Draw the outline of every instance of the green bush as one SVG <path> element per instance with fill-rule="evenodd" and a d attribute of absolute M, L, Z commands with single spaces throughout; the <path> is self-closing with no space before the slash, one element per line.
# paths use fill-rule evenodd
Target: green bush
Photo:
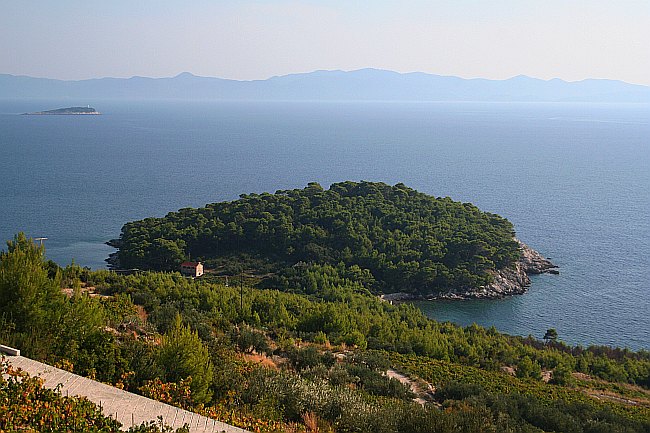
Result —
<path fill-rule="evenodd" d="M 191 378 L 191 388 L 193 400 L 198 403 L 205 403 L 210 401 L 211 395 L 210 387 L 212 383 L 213 373 L 212 363 L 207 350 L 197 334 L 182 324 L 180 315 L 178 315 L 170 331 L 164 335 L 156 355 L 156 363 L 164 381 L 169 382 L 177 382 Z"/>

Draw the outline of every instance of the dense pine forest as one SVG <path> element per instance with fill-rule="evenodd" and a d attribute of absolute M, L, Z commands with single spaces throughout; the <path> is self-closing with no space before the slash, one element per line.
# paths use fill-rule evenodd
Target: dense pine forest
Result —
<path fill-rule="evenodd" d="M 211 204 L 199 209 L 181 209 L 162 218 L 150 218 L 128 223 L 123 227 L 120 238 L 111 243 L 120 249 L 117 257 L 122 267 L 156 270 L 177 270 L 180 263 L 189 258 L 201 260 L 216 270 L 232 274 L 242 267 L 258 275 L 267 275 L 265 285 L 287 289 L 299 287 L 296 280 L 304 277 L 303 268 L 312 264 L 337 266 L 342 263 L 341 275 L 356 280 L 375 293 L 407 292 L 423 295 L 435 295 L 443 292 L 476 288 L 493 281 L 491 272 L 512 265 L 521 255 L 512 224 L 502 217 L 481 211 L 472 204 L 455 202 L 448 198 L 434 198 L 399 184 L 391 186 L 382 183 L 347 182 L 333 184 L 328 190 L 313 182 L 305 188 L 261 194 L 242 195 L 239 200 Z"/>
<path fill-rule="evenodd" d="M 188 279 L 175 272 L 146 271 L 130 275 L 84 269 L 74 265 L 62 268 L 44 258 L 44 249 L 20 233 L 0 255 L 0 342 L 22 349 L 24 355 L 257 432 L 565 432 L 650 432 L 650 353 L 605 347 L 569 347 L 553 331 L 544 336 L 514 337 L 476 326 L 463 327 L 431 320 L 410 304 L 392 305 L 369 294 L 361 282 L 342 276 L 342 270 L 329 264 L 312 265 L 310 272 L 312 287 L 310 294 L 255 288 L 246 279 L 227 286 L 215 278 Z M 69 431 L 76 425 L 86 425 L 89 431 L 113 431 L 117 427 L 88 404 L 41 389 L 37 381 L 9 379 L 0 378 L 0 430 Z M 139 431 L 156 431 L 159 426 L 141 426 Z M 398 378 L 409 378 L 405 385 Z"/>

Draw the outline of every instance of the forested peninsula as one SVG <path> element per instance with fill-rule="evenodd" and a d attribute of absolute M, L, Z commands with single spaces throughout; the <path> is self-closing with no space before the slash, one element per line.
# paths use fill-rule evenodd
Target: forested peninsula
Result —
<path fill-rule="evenodd" d="M 189 259 L 202 261 L 217 274 L 233 275 L 245 272 L 258 278 L 260 286 L 312 293 L 318 278 L 328 275 L 353 281 L 367 291 L 395 298 L 487 298 L 522 293 L 530 283 L 527 273 L 554 272 L 555 265 L 517 240 L 512 224 L 505 218 L 482 211 L 472 204 L 456 202 L 447 197 L 437 198 L 421 193 L 402 184 L 391 186 L 383 183 L 347 181 L 333 184 L 326 190 L 317 183 L 310 183 L 303 189 L 283 190 L 273 193 L 241 195 L 238 200 L 209 204 L 200 209 L 185 208 L 161 218 L 150 218 L 125 224 L 119 238 L 109 242 L 119 250 L 110 260 L 115 267 L 170 271 L 179 269 L 180 263 Z"/>

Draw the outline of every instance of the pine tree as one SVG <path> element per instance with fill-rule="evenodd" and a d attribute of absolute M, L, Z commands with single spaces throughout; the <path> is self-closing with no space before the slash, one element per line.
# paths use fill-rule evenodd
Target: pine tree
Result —
<path fill-rule="evenodd" d="M 558 336 L 557 330 L 553 328 L 549 328 L 546 332 L 543 338 L 547 343 L 550 342 L 554 342 L 557 340 Z"/>
<path fill-rule="evenodd" d="M 7 241 L 8 251 L 0 253 L 0 317 L 4 318 L 4 322 L 13 325 L 15 331 L 20 333 L 41 328 L 48 322 L 48 314 L 56 310 L 63 301 L 63 297 L 57 279 L 50 279 L 44 260 L 44 246 L 38 246 L 22 232 L 15 236 L 13 241 Z"/>
<path fill-rule="evenodd" d="M 163 337 L 157 356 L 157 364 L 166 382 L 177 382 L 191 377 L 191 384 L 192 398 L 197 403 L 208 403 L 211 397 L 210 387 L 213 376 L 213 368 L 208 351 L 202 342 L 197 333 L 182 324 L 181 317 L 177 314 L 171 328 Z"/>

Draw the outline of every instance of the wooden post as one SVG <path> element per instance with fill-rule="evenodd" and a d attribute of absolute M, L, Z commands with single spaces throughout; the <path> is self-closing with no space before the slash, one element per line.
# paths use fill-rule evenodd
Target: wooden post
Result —
<path fill-rule="evenodd" d="M 239 278 L 240 286 L 240 310 L 243 318 L 243 267 L 240 274 L 240 280 Z"/>

